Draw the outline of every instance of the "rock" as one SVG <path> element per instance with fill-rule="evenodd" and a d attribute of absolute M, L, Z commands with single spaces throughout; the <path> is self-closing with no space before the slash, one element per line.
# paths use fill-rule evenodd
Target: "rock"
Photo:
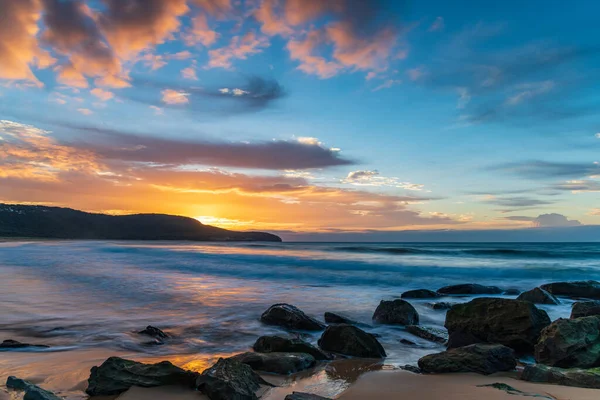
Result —
<path fill-rule="evenodd" d="M 406 327 L 406 331 L 418 337 L 434 342 L 445 344 L 448 340 L 448 335 L 447 331 L 433 327 L 429 327 L 417 325 L 410 325 Z"/>
<path fill-rule="evenodd" d="M 586 281 L 559 282 L 542 285 L 540 287 L 545 290 L 556 296 L 560 296 L 580 298 L 600 299 L 600 282 L 590 280 Z"/>
<path fill-rule="evenodd" d="M 374 336 L 352 325 L 342 324 L 338 325 L 331 325 L 327 327 L 318 342 L 319 346 L 323 350 L 350 356 L 368 358 L 382 358 L 387 356 L 384 349 Z"/>
<path fill-rule="evenodd" d="M 489 384 L 477 385 L 477 387 L 488 387 L 500 390 L 505 392 L 510 395 L 522 396 L 527 397 L 533 397 L 545 399 L 550 400 L 556 400 L 556 398 L 550 396 L 545 396 L 533 393 L 524 392 L 504 383 L 497 382 L 495 383 Z"/>
<path fill-rule="evenodd" d="M 417 290 L 412 290 L 402 293 L 401 298 L 411 298 L 415 299 L 424 298 L 433 298 L 440 297 L 440 294 L 437 293 L 433 291 L 426 289 L 415 289 Z"/>
<path fill-rule="evenodd" d="M 196 386 L 198 390 L 206 395 L 212 400 L 257 400 L 256 391 L 263 385 L 272 386 L 253 371 L 250 366 L 241 363 L 231 358 L 227 359 L 220 358 L 216 364 L 202 372 L 196 379 Z"/>
<path fill-rule="evenodd" d="M 537 362 L 555 367 L 566 368 L 578 367 L 579 368 L 590 368 L 600 366 L 600 316 L 591 316 L 574 319 L 560 319 L 555 321 L 541 332 L 541 337 L 535 347 L 535 358 Z"/>
<path fill-rule="evenodd" d="M 420 374 L 422 373 L 421 369 L 416 366 L 415 366 L 407 364 L 399 367 L 400 369 L 408 371 L 416 374 Z"/>
<path fill-rule="evenodd" d="M 448 350 L 440 353 L 428 355 L 419 359 L 418 364 L 420 369 L 426 373 L 443 373 L 466 372 L 473 372 L 486 375 L 501 371 L 510 371 L 516 369 L 516 359 L 512 349 L 502 345 L 496 344 L 474 344 L 467 346 Z"/>
<path fill-rule="evenodd" d="M 572 307 L 572 310 L 570 318 L 574 319 L 575 318 L 591 316 L 597 315 L 600 316 L 600 301 L 586 301 L 584 302 L 575 302 Z"/>
<path fill-rule="evenodd" d="M 375 322 L 383 324 L 415 325 L 419 323 L 419 316 L 415 308 L 409 303 L 401 299 L 397 299 L 392 301 L 381 301 L 374 313 L 372 318 Z"/>
<path fill-rule="evenodd" d="M 253 346 L 254 352 L 265 353 L 277 352 L 292 353 L 302 353 L 309 354 L 317 360 L 328 360 L 332 358 L 329 355 L 311 344 L 300 339 L 292 338 L 286 338 L 278 336 L 263 336 L 258 338 Z"/>
<path fill-rule="evenodd" d="M 170 336 L 160 329 L 149 325 L 143 330 L 138 332 L 138 334 L 145 335 L 153 337 L 157 339 L 165 339 L 170 337 Z"/>
<path fill-rule="evenodd" d="M 331 399 L 313 394 L 304 393 L 298 392 L 293 392 L 293 393 L 286 396 L 284 400 L 331 400 Z"/>
<path fill-rule="evenodd" d="M 517 295 L 517 296 L 521 294 L 521 290 L 514 288 L 511 288 L 504 290 L 503 295 Z"/>
<path fill-rule="evenodd" d="M 521 375 L 521 380 L 539 383 L 546 383 L 577 387 L 587 388 L 600 389 L 600 370 L 596 369 L 587 370 L 581 369 L 564 369 L 537 364 L 535 365 L 526 365 Z"/>
<path fill-rule="evenodd" d="M 435 303 L 429 303 L 428 306 L 430 307 L 434 310 L 447 310 L 451 308 L 456 303 L 442 302 L 437 302 Z"/>
<path fill-rule="evenodd" d="M 416 344 L 415 342 L 405 338 L 401 338 L 399 342 L 406 345 L 415 346 Z"/>
<path fill-rule="evenodd" d="M 230 358 L 234 360 L 250 366 L 254 370 L 273 373 L 283 375 L 287 375 L 309 369 L 315 365 L 316 361 L 314 357 L 305 353 L 284 353 L 280 352 L 262 353 L 247 352 L 234 356 Z"/>
<path fill-rule="evenodd" d="M 524 301 L 528 301 L 537 304 L 548 304 L 555 305 L 560 304 L 560 301 L 550 293 L 543 289 L 537 287 L 529 291 L 524 292 L 519 295 L 516 300 Z"/>
<path fill-rule="evenodd" d="M 512 348 L 518 352 L 528 353 L 533 351 L 534 346 L 538 341 L 542 329 L 549 325 L 551 321 L 545 311 L 539 309 L 532 303 L 509 299 L 495 298 L 478 298 L 466 303 L 454 305 L 447 313 L 445 325 L 449 333 L 448 348 L 454 348 L 476 343 L 498 343 Z"/>
<path fill-rule="evenodd" d="M 266 324 L 271 325 L 275 325 L 290 329 L 294 329 L 312 331 L 317 331 L 325 329 L 325 325 L 319 321 L 306 315 L 306 314 L 296 307 L 291 305 L 282 303 L 273 305 L 261 315 L 261 321 Z"/>
<path fill-rule="evenodd" d="M 6 340 L 4 340 L 0 345 L 0 349 L 14 349 L 35 348 L 49 348 L 49 346 L 45 345 L 34 344 L 22 343 L 18 341 L 10 339 Z"/>
<path fill-rule="evenodd" d="M 63 400 L 51 392 L 41 388 L 28 381 L 14 377 L 15 376 L 9 376 L 6 383 L 7 388 L 25 391 L 24 395 L 23 400 Z"/>
<path fill-rule="evenodd" d="M 145 364 L 116 357 L 110 357 L 101 365 L 92 367 L 90 376 L 88 379 L 88 387 L 86 391 L 90 396 L 113 395 L 119 394 L 127 390 L 132 386 L 151 387 L 169 385 L 178 385 L 192 387 L 198 374 L 194 372 L 184 370 L 167 361 L 154 364 Z"/>
<path fill-rule="evenodd" d="M 331 324 L 338 324 L 343 323 L 341 324 L 360 325 L 365 325 L 351 319 L 342 315 L 330 312 L 325 312 L 324 315 L 324 319 L 326 323 Z"/>
<path fill-rule="evenodd" d="M 447 286 L 440 288 L 437 292 L 444 295 L 466 295 L 489 294 L 500 294 L 503 292 L 500 288 L 493 286 L 486 286 L 478 284 L 461 284 L 457 285 L 453 285 Z"/>

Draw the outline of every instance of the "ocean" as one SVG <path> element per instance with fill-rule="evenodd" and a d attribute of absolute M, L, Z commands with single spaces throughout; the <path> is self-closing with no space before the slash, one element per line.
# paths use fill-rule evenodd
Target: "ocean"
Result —
<path fill-rule="evenodd" d="M 9 375 L 36 375 L 51 388 L 70 398 L 82 398 L 89 367 L 114 354 L 142 360 L 170 360 L 187 368 L 202 370 L 220 357 L 247 351 L 260 335 L 281 333 L 280 329 L 261 324 L 258 317 L 273 303 L 288 302 L 321 320 L 325 311 L 341 313 L 366 324 L 371 324 L 371 317 L 380 300 L 398 298 L 405 290 L 422 288 L 434 290 L 447 285 L 462 283 L 477 283 L 524 291 L 551 281 L 600 279 L 600 244 L 516 243 L 240 243 L 70 241 L 8 241 L 0 244 L 0 340 L 12 338 L 26 342 L 51 345 L 50 349 L 0 353 L 0 383 Z M 442 351 L 444 347 L 411 336 L 400 327 L 375 325 L 367 331 L 378 334 L 388 354 L 385 366 L 413 364 L 425 354 Z M 423 325 L 443 327 L 446 312 L 430 308 L 431 299 L 409 300 L 418 311 Z M 174 338 L 166 345 L 147 345 L 148 339 L 134 333 L 151 324 L 173 334 Z M 572 301 L 564 300 L 560 306 L 541 306 L 554 319 L 569 316 Z M 447 297 L 435 301 L 466 302 L 471 297 Z M 306 336 L 307 340 L 316 343 L 319 333 Z M 402 344 L 401 339 L 409 339 L 417 345 Z"/>

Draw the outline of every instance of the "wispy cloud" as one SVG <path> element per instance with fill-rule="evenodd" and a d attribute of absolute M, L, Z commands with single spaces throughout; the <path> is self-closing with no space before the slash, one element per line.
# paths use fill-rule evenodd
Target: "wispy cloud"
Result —
<path fill-rule="evenodd" d="M 383 186 L 400 188 L 415 191 L 422 191 L 425 185 L 402 181 L 398 178 L 381 176 L 379 172 L 375 170 L 359 170 L 350 172 L 341 182 L 347 184 L 359 186 L 363 186 L 384 187 Z"/>

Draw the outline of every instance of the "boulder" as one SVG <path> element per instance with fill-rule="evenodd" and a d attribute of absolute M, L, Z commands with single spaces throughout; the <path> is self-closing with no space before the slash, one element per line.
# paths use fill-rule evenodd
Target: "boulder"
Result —
<path fill-rule="evenodd" d="M 600 389 L 600 370 L 596 369 L 587 370 L 583 369 L 563 369 L 555 367 L 551 367 L 539 364 L 534 365 L 526 365 L 521 375 L 521 380 L 539 383 L 547 383 L 568 386 L 585 388 Z"/>
<path fill-rule="evenodd" d="M 538 342 L 542 329 L 551 324 L 550 319 L 545 311 L 538 309 L 533 303 L 509 299 L 495 298 L 478 298 L 466 303 L 454 305 L 447 313 L 445 325 L 449 333 L 448 347 L 452 348 L 464 346 L 475 343 L 497 343 L 510 347 L 519 352 L 527 353 L 533 351 L 534 345 Z"/>
<path fill-rule="evenodd" d="M 406 331 L 418 337 L 422 338 L 426 340 L 443 344 L 447 343 L 448 339 L 448 335 L 447 331 L 438 328 L 422 326 L 418 325 L 410 325 L 406 327 Z"/>
<path fill-rule="evenodd" d="M 537 287 L 531 290 L 521 293 L 516 299 L 522 301 L 527 301 L 531 302 L 535 304 L 548 304 L 555 305 L 560 304 L 559 300 L 546 290 Z"/>
<path fill-rule="evenodd" d="M 92 396 L 106 396 L 119 394 L 127 390 L 132 386 L 147 387 L 152 387 L 168 385 L 179 385 L 189 387 L 193 387 L 198 374 L 194 372 L 184 370 L 167 361 L 154 364 L 145 364 L 116 357 L 110 357 L 101 365 L 92 367 L 90 376 L 88 379 L 88 386 L 86 393 Z"/>
<path fill-rule="evenodd" d="M 447 310 L 451 308 L 456 303 L 442 302 L 437 302 L 435 303 L 429 303 L 428 306 L 430 307 L 434 310 Z"/>
<path fill-rule="evenodd" d="M 542 285 L 540 287 L 545 290 L 556 296 L 561 296 L 579 298 L 600 299 L 600 282 L 590 280 L 586 281 L 559 282 Z"/>
<path fill-rule="evenodd" d="M 263 385 L 272 386 L 258 375 L 250 366 L 241 363 L 231 358 L 227 359 L 220 358 L 217 363 L 204 371 L 196 378 L 196 386 L 198 390 L 206 395 L 212 400 L 257 400 L 256 391 Z"/>
<path fill-rule="evenodd" d="M 327 327 L 318 342 L 320 348 L 324 350 L 349 356 L 368 358 L 382 358 L 387 356 L 384 349 L 374 336 L 352 325 L 344 324 L 338 325 L 331 325 Z"/>
<path fill-rule="evenodd" d="M 282 375 L 287 375 L 309 369 L 315 365 L 316 361 L 314 357 L 305 353 L 287 353 L 279 352 L 263 353 L 247 352 L 234 356 L 230 358 L 234 360 L 250 366 L 253 370 L 267 372 Z"/>
<path fill-rule="evenodd" d="M 509 288 L 504 290 L 503 295 L 517 295 L 521 294 L 521 290 L 514 288 Z"/>
<path fill-rule="evenodd" d="M 420 368 L 416 366 L 408 364 L 398 367 L 402 370 L 417 374 L 421 374 L 422 372 Z"/>
<path fill-rule="evenodd" d="M 439 296 L 441 295 L 436 292 L 426 289 L 418 289 L 414 290 L 410 290 L 403 293 L 402 292 L 401 298 L 410 298 L 414 299 L 425 298 L 432 298 L 441 297 Z"/>
<path fill-rule="evenodd" d="M 572 307 L 572 310 L 570 318 L 575 318 L 591 316 L 600 316 L 600 301 L 586 301 L 584 302 L 575 302 Z"/>
<path fill-rule="evenodd" d="M 260 336 L 253 346 L 254 352 L 265 353 L 277 352 L 292 353 L 302 353 L 309 354 L 317 360 L 328 360 L 332 358 L 321 350 L 309 343 L 300 339 L 292 338 L 286 338 L 278 336 Z"/>
<path fill-rule="evenodd" d="M 444 373 L 467 372 L 473 372 L 486 375 L 502 371 L 510 371 L 516 369 L 516 358 L 512 349 L 502 345 L 496 344 L 474 344 L 467 346 L 448 350 L 440 353 L 428 355 L 419 359 L 418 364 L 422 372 L 427 373 Z"/>
<path fill-rule="evenodd" d="M 313 394 L 297 392 L 293 392 L 293 393 L 286 396 L 284 400 L 331 400 L 331 399 Z"/>
<path fill-rule="evenodd" d="M 478 284 L 460 284 L 454 285 L 447 286 L 440 288 L 437 292 L 444 295 L 467 295 L 490 294 L 501 294 L 503 291 L 499 288 L 495 286 L 486 286 Z"/>
<path fill-rule="evenodd" d="M 0 349 L 14 349 L 35 348 L 49 348 L 49 346 L 36 344 L 22 343 L 18 341 L 10 339 L 6 340 L 4 340 L 0 345 Z"/>
<path fill-rule="evenodd" d="M 381 301 L 374 313 L 372 318 L 375 322 L 383 324 L 414 325 L 419 323 L 419 316 L 415 308 L 409 303 L 401 299 L 397 299 L 392 301 Z"/>
<path fill-rule="evenodd" d="M 57 396 L 53 393 L 42 388 L 28 381 L 14 377 L 15 376 L 9 376 L 6 383 L 6 387 L 12 389 L 17 390 L 21 390 L 25 392 L 23 399 L 26 400 L 62 400 L 62 398 Z"/>
<path fill-rule="evenodd" d="M 160 329 L 149 325 L 143 330 L 138 332 L 138 334 L 145 335 L 153 337 L 157 339 L 165 339 L 170 337 L 169 335 Z"/>
<path fill-rule="evenodd" d="M 591 316 L 574 319 L 560 319 L 555 321 L 541 332 L 541 336 L 535 347 L 535 358 L 537 362 L 555 367 L 566 368 L 591 368 L 600 366 L 600 316 Z"/>
<path fill-rule="evenodd" d="M 330 312 L 325 312 L 324 315 L 324 319 L 326 323 L 331 324 L 341 324 L 339 323 L 354 325 L 365 325 L 360 323 L 345 316 L 336 313 Z"/>
<path fill-rule="evenodd" d="M 273 305 L 261 315 L 261 321 L 266 324 L 280 326 L 289 329 L 293 329 L 311 331 L 317 331 L 325 329 L 325 325 L 319 321 L 307 315 L 295 306 L 281 303 Z"/>

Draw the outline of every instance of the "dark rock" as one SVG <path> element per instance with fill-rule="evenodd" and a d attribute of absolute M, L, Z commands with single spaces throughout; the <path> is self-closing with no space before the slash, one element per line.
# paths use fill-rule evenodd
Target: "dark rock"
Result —
<path fill-rule="evenodd" d="M 314 357 L 305 353 L 283 353 L 279 352 L 263 353 L 246 352 L 230 358 L 234 360 L 250 366 L 253 370 L 273 373 L 283 375 L 287 375 L 305 370 L 314 366 L 317 363 Z"/>
<path fill-rule="evenodd" d="M 382 358 L 387 356 L 384 349 L 374 336 L 352 325 L 342 324 L 338 325 L 331 325 L 327 327 L 318 342 L 319 345 L 323 350 L 350 356 L 368 358 Z"/>
<path fill-rule="evenodd" d="M 143 330 L 139 332 L 138 333 L 138 334 L 145 335 L 153 337 L 157 339 L 165 339 L 170 337 L 169 335 L 164 332 L 160 329 L 149 325 Z"/>
<path fill-rule="evenodd" d="M 591 316 L 574 319 L 560 319 L 555 321 L 541 332 L 541 337 L 535 347 L 535 358 L 537 362 L 555 367 L 566 368 L 578 367 L 579 368 L 590 368 L 600 366 L 600 316 Z"/>
<path fill-rule="evenodd" d="M 428 306 L 430 307 L 434 310 L 447 310 L 451 308 L 456 303 L 442 302 L 437 302 L 435 303 L 429 303 Z"/>
<path fill-rule="evenodd" d="M 154 364 L 145 364 L 116 357 L 109 357 L 102 365 L 98 366 L 92 367 L 90 376 L 88 380 L 88 387 L 86 391 L 90 396 L 111 395 L 119 394 L 127 390 L 132 386 L 147 387 L 152 387 L 168 385 L 179 385 L 189 387 L 193 387 L 196 378 L 198 374 L 194 372 L 184 370 L 167 361 Z"/>
<path fill-rule="evenodd" d="M 590 280 L 586 281 L 559 282 L 542 285 L 540 287 L 545 290 L 556 296 L 560 296 L 580 298 L 600 299 L 600 282 Z"/>
<path fill-rule="evenodd" d="M 400 343 L 407 345 L 414 346 L 417 344 L 415 342 L 405 338 L 401 338 L 403 339 L 400 339 Z"/>
<path fill-rule="evenodd" d="M 320 396 L 313 394 L 304 393 L 298 392 L 293 392 L 293 393 L 286 396 L 284 400 L 331 400 L 331 399 Z"/>
<path fill-rule="evenodd" d="M 389 324 L 412 325 L 419 323 L 419 316 L 415 308 L 409 303 L 401 299 L 397 299 L 392 301 L 381 301 L 374 313 L 372 318 L 375 322 L 383 324 Z"/>
<path fill-rule="evenodd" d="M 324 319 L 326 323 L 331 324 L 338 324 L 343 323 L 341 324 L 360 325 L 365 325 L 360 323 L 345 316 L 338 314 L 330 312 L 325 312 L 324 315 Z"/>
<path fill-rule="evenodd" d="M 501 371 L 510 371 L 516 369 L 516 359 L 512 349 L 502 345 L 494 344 L 474 344 L 467 346 L 448 350 L 440 353 L 428 355 L 421 358 L 418 362 L 419 368 L 426 373 L 443 373 L 466 372 L 473 372 L 486 375 Z"/>
<path fill-rule="evenodd" d="M 415 366 L 407 364 L 403 366 L 400 366 L 400 369 L 408 371 L 416 374 L 420 374 L 422 373 L 421 369 L 416 366 Z"/>
<path fill-rule="evenodd" d="M 426 289 L 415 289 L 417 290 L 412 290 L 402 293 L 401 298 L 411 298 L 415 299 L 424 298 L 433 298 L 440 297 L 440 294 L 437 293 L 433 291 Z"/>
<path fill-rule="evenodd" d="M 262 322 L 269 325 L 275 325 L 290 329 L 294 329 L 312 331 L 317 331 L 325 329 L 325 325 L 319 321 L 306 315 L 306 314 L 296 307 L 291 305 L 282 303 L 273 305 L 261 315 L 261 320 Z"/>
<path fill-rule="evenodd" d="M 478 385 L 476 387 L 488 387 L 500 390 L 506 392 L 507 394 L 519 396 L 532 397 L 541 398 L 549 400 L 557 400 L 553 397 L 540 395 L 535 393 L 524 392 L 504 383 L 495 382 L 497 383 Z"/>
<path fill-rule="evenodd" d="M 250 366 L 241 363 L 230 358 L 226 359 L 220 358 L 216 364 L 202 372 L 196 379 L 196 386 L 198 390 L 206 395 L 212 400 L 257 400 L 256 391 L 263 385 L 272 386 L 258 375 Z"/>
<path fill-rule="evenodd" d="M 594 369 L 587 370 L 579 369 L 564 369 L 537 364 L 535 365 L 526 365 L 521 375 L 521 380 L 539 383 L 547 383 L 568 386 L 586 388 L 600 389 L 600 369 Z"/>
<path fill-rule="evenodd" d="M 504 289 L 503 295 L 517 295 L 521 294 L 521 290 L 514 288 L 510 288 L 505 290 Z"/>
<path fill-rule="evenodd" d="M 448 334 L 446 330 L 436 328 L 417 325 L 410 325 L 406 327 L 406 331 L 416 336 L 424 339 L 430 341 L 445 344 L 448 340 Z"/>
<path fill-rule="evenodd" d="M 21 390 L 25 392 L 23 399 L 26 400 L 63 400 L 51 392 L 41 388 L 28 381 L 14 377 L 15 376 L 9 376 L 6 383 L 7 388 L 17 390 Z"/>
<path fill-rule="evenodd" d="M 510 347 L 519 352 L 527 353 L 532 351 L 540 336 L 542 329 L 549 325 L 551 321 L 545 311 L 539 309 L 532 303 L 509 299 L 495 298 L 479 298 L 466 303 L 454 305 L 447 313 L 445 325 L 449 333 L 448 347 L 452 348 L 464 346 L 475 343 L 498 343 Z"/>
<path fill-rule="evenodd" d="M 516 300 L 524 301 L 528 301 L 537 304 L 548 304 L 555 305 L 560 304 L 560 301 L 550 293 L 543 289 L 537 287 L 529 291 L 524 292 L 519 295 Z"/>
<path fill-rule="evenodd" d="M 441 294 L 448 295 L 466 295 L 489 294 L 500 294 L 503 292 L 500 288 L 493 286 L 486 286 L 478 284 L 461 284 L 457 285 L 452 285 L 440 288 L 437 292 Z"/>
<path fill-rule="evenodd" d="M 600 301 L 586 301 L 584 302 L 575 302 L 572 307 L 572 310 L 570 318 L 575 318 L 591 316 L 600 316 Z"/>
<path fill-rule="evenodd" d="M 300 339 L 292 338 L 286 338 L 278 336 L 263 336 L 258 338 L 253 347 L 254 351 L 261 353 L 281 352 L 288 353 L 302 353 L 309 354 L 317 360 L 328 360 L 332 358 L 321 350 L 309 343 Z"/>
<path fill-rule="evenodd" d="M 18 341 L 10 339 L 6 340 L 4 340 L 0 345 L 0 349 L 14 349 L 35 348 L 49 348 L 49 346 L 45 345 L 34 344 L 22 343 Z"/>

